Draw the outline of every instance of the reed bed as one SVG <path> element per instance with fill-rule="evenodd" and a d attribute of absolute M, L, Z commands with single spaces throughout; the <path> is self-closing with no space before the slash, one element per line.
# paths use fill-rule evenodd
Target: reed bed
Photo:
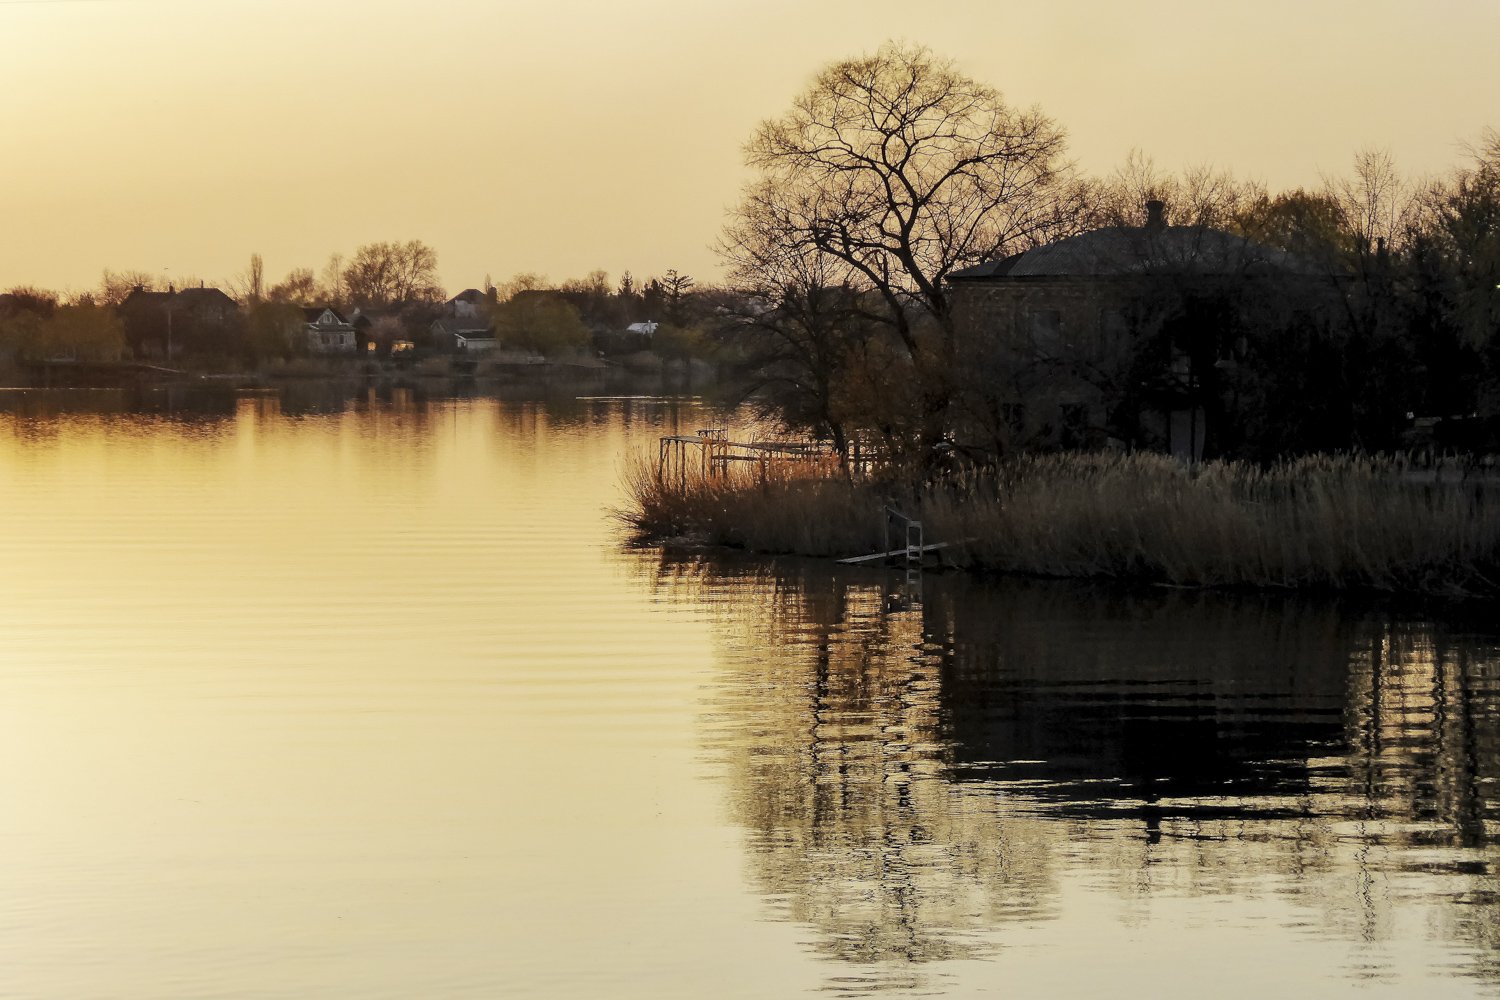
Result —
<path fill-rule="evenodd" d="M 1162 455 L 1061 455 L 1015 460 L 994 471 L 921 486 L 849 479 L 831 464 L 747 465 L 713 477 L 691 469 L 665 474 L 643 455 L 628 463 L 625 476 L 629 506 L 618 515 L 645 538 L 690 537 L 700 542 L 767 552 L 837 557 L 885 549 L 880 510 L 888 502 L 924 522 L 926 540 L 953 543 L 943 554 L 948 564 L 974 570 L 1047 576 L 1111 578 L 1180 586 L 1351 590 L 1467 596 L 1500 594 L 1500 499 L 1482 483 L 1418 482 L 1398 461 L 1356 457 L 1312 457 L 1265 467 L 1225 461 L 1188 466 Z"/>

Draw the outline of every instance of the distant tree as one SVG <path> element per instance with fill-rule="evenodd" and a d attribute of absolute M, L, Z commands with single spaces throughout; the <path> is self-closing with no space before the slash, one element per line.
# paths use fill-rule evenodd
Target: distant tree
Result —
<path fill-rule="evenodd" d="M 273 299 L 249 304 L 245 314 L 244 354 L 251 363 L 259 363 L 275 358 L 284 358 L 303 353 L 306 349 L 303 312 L 295 303 Z"/>
<path fill-rule="evenodd" d="M 688 297 L 695 284 L 694 278 L 670 268 L 661 279 L 666 315 L 670 322 L 679 326 L 688 323 Z"/>
<path fill-rule="evenodd" d="M 664 359 L 685 362 L 691 359 L 705 356 L 710 344 L 700 329 L 693 326 L 683 326 L 668 322 L 659 325 L 652 339 L 652 348 Z"/>
<path fill-rule="evenodd" d="M 15 310 L 0 314 L 0 358 L 16 357 L 27 358 L 37 355 L 42 341 L 42 329 L 49 319 L 44 314 L 28 310 Z"/>
<path fill-rule="evenodd" d="M 643 317 L 649 320 L 658 321 L 665 316 L 667 296 L 665 287 L 660 279 L 654 277 L 649 279 L 643 287 L 640 298 L 640 305 Z"/>
<path fill-rule="evenodd" d="M 344 272 L 344 256 L 336 252 L 330 255 L 319 278 L 319 284 L 323 300 L 330 304 L 343 305 L 348 302 L 347 290 Z"/>
<path fill-rule="evenodd" d="M 249 306 L 265 300 L 267 294 L 265 285 L 264 266 L 263 259 L 259 253 L 252 253 L 245 270 L 224 282 L 227 293 Z"/>
<path fill-rule="evenodd" d="M 265 288 L 264 281 L 264 260 L 258 252 L 251 255 L 248 273 L 248 288 L 245 297 L 252 303 L 259 303 L 264 297 Z"/>
<path fill-rule="evenodd" d="M 106 269 L 103 273 L 97 295 L 94 300 L 101 306 L 118 306 L 137 288 L 148 290 L 163 290 L 169 285 L 167 281 L 144 271 L 123 271 L 117 272 Z"/>
<path fill-rule="evenodd" d="M 15 286 L 0 295 L 0 318 L 21 313 L 32 313 L 44 318 L 50 317 L 59 306 L 59 298 L 56 293 L 31 286 Z"/>
<path fill-rule="evenodd" d="M 1478 347 L 1500 346 L 1500 132 L 1487 131 L 1482 147 L 1475 150 L 1475 166 L 1459 171 L 1450 181 L 1429 195 L 1428 249 L 1442 260 L 1445 270 L 1446 298 L 1454 324 L 1466 341 Z"/>
<path fill-rule="evenodd" d="M 363 308 L 378 308 L 400 303 L 442 301 L 444 291 L 437 278 L 437 253 L 418 239 L 404 242 L 380 242 L 367 244 L 358 248 L 350 262 L 342 271 L 343 287 L 350 302 Z"/>
<path fill-rule="evenodd" d="M 1356 248 L 1352 236 L 1344 226 L 1344 213 L 1336 198 L 1326 192 L 1308 191 L 1301 188 L 1273 195 L 1263 193 L 1240 211 L 1237 227 L 1246 237 L 1264 245 L 1288 252 L 1305 261 L 1322 264 L 1329 271 L 1338 271 Z"/>
<path fill-rule="evenodd" d="M 320 290 L 313 272 L 310 268 L 296 268 L 289 272 L 283 280 L 270 288 L 267 294 L 267 300 L 274 303 L 310 305 L 320 298 Z"/>
<path fill-rule="evenodd" d="M 93 361 L 116 360 L 127 350 L 123 324 L 112 307 L 89 304 L 72 304 L 58 307 L 52 315 L 28 327 L 26 332 L 27 342 L 19 345 L 27 356 Z"/>
<path fill-rule="evenodd" d="M 1236 179 L 1232 174 L 1205 166 L 1191 167 L 1179 175 L 1162 171 L 1151 158 L 1139 150 L 1131 150 L 1125 163 L 1105 179 L 1092 185 L 1088 192 L 1090 226 L 1139 226 L 1143 223 L 1147 201 L 1158 200 L 1164 203 L 1171 224 L 1206 226 L 1226 230 L 1236 230 L 1240 218 L 1249 208 L 1266 197 L 1261 185 Z"/>
<path fill-rule="evenodd" d="M 499 301 L 504 302 L 512 300 L 518 293 L 540 291 L 550 288 L 550 284 L 546 276 L 532 272 L 522 272 L 514 275 L 508 280 L 500 284 L 497 289 L 497 297 Z"/>
<path fill-rule="evenodd" d="M 582 279 L 571 279 L 563 283 L 559 289 L 565 299 L 574 305 L 586 325 L 602 331 L 611 329 L 619 324 L 619 311 L 607 273 L 601 270 L 594 270 Z"/>
<path fill-rule="evenodd" d="M 1340 210 L 1342 228 L 1352 237 L 1356 253 L 1372 254 L 1381 246 L 1396 250 L 1411 230 L 1418 206 L 1415 188 L 1400 173 L 1392 156 L 1388 151 L 1367 148 L 1356 155 L 1352 175 L 1325 181 L 1326 194 Z"/>
<path fill-rule="evenodd" d="M 533 291 L 516 294 L 496 308 L 493 321 L 501 346 L 518 348 L 552 356 L 579 352 L 589 346 L 590 335 L 576 308 L 555 293 Z"/>

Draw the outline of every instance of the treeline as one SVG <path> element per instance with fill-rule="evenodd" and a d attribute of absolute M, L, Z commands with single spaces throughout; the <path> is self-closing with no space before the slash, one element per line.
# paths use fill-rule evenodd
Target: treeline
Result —
<path fill-rule="evenodd" d="M 368 243 L 348 258 L 334 254 L 321 270 L 294 268 L 279 280 L 268 280 L 261 255 L 252 255 L 246 270 L 218 284 L 191 277 L 179 283 L 149 272 L 105 270 L 98 287 L 69 294 L 31 287 L 14 287 L 0 294 L 0 359 L 165 360 L 208 368 L 228 368 L 296 357 L 311 352 L 306 334 L 309 309 L 332 307 L 359 329 L 359 355 L 388 352 L 395 343 L 415 346 L 412 356 L 453 351 L 454 345 L 435 324 L 445 319 L 492 330 L 503 348 L 554 356 L 651 350 L 666 359 L 687 359 L 707 352 L 693 278 L 674 270 L 639 281 L 628 271 L 615 283 L 602 271 L 556 283 L 530 272 L 496 285 L 486 276 L 483 289 L 468 289 L 451 300 L 437 277 L 437 251 L 420 241 Z"/>
<path fill-rule="evenodd" d="M 1084 177 L 1068 162 L 1065 130 L 1037 109 L 1014 109 L 995 91 L 924 49 L 889 44 L 878 53 L 828 66 L 782 117 L 762 123 L 746 146 L 754 174 L 721 239 L 734 322 L 721 335 L 736 346 L 748 385 L 773 413 L 844 446 L 859 438 L 925 462 L 941 445 L 982 454 L 1072 446 L 1161 446 L 1141 416 L 1148 406 L 1176 406 L 1211 425 L 1204 455 L 1262 457 L 1311 451 L 1397 448 L 1421 418 L 1445 418 L 1449 426 L 1500 414 L 1500 135 L 1488 131 L 1463 164 L 1439 178 L 1405 178 L 1384 153 L 1360 153 L 1351 174 L 1312 188 L 1277 192 L 1208 168 L 1170 176 L 1139 155 L 1108 177 Z M 1076 329 L 1001 329 L 965 313 L 965 288 L 949 279 L 959 270 L 1105 227 L 1142 228 L 1147 202 L 1162 201 L 1171 226 L 1208 227 L 1284 254 L 1280 273 L 1205 276 L 1191 265 L 1147 258 L 1104 272 L 1078 295 L 1096 295 L 1120 328 L 1112 344 L 1083 343 Z M 1059 386 L 1074 387 L 1093 404 L 1069 403 Z M 1049 397 L 1058 416 L 1036 417 Z"/>

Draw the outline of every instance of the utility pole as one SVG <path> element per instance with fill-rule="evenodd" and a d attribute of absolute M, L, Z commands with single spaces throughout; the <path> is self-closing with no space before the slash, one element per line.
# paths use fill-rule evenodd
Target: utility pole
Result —
<path fill-rule="evenodd" d="M 169 367 L 172 359 L 173 347 L 172 297 L 175 293 L 172 284 L 169 280 L 168 297 L 166 301 L 167 329 L 166 359 Z M 171 269 L 168 267 L 163 267 L 164 273 Z"/>

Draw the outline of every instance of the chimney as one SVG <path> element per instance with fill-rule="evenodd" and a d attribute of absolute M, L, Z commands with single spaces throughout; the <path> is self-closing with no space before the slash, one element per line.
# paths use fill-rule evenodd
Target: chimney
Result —
<path fill-rule="evenodd" d="M 1161 231 L 1166 226 L 1164 213 L 1165 205 L 1164 201 L 1157 199 L 1151 199 L 1146 202 L 1147 217 L 1145 227 L 1149 231 L 1154 232 Z"/>

